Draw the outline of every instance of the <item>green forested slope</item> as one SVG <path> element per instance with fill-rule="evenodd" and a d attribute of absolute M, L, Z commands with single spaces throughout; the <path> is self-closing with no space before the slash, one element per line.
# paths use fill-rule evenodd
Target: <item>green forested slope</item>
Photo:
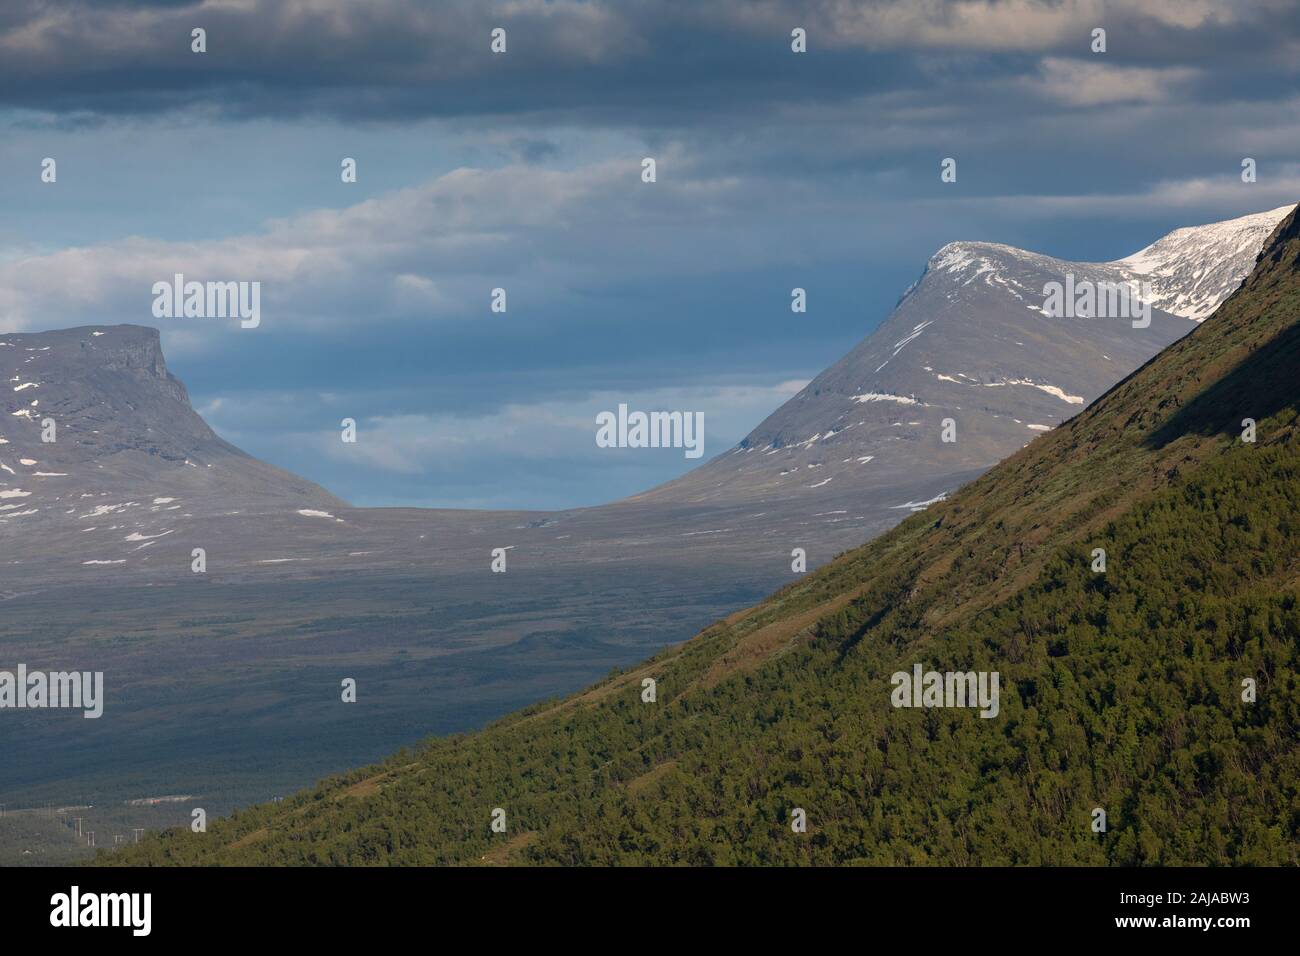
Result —
<path fill-rule="evenodd" d="M 101 860 L 114 863 L 397 864 L 442 863 L 1294 864 L 1300 862 L 1300 602 L 1300 228 L 1294 215 L 1281 225 L 1246 284 L 1214 316 L 1080 414 L 943 502 L 677 648 L 565 701 L 539 705 L 473 734 L 437 740 L 287 799 L 211 823 L 207 834 L 171 831 Z M 989 720 L 968 709 L 895 709 L 890 675 L 919 663 L 926 669 L 999 671 L 1001 713 Z M 1241 441 L 1243 417 L 1257 420 L 1257 442 Z M 807 833 L 791 832 L 790 812 L 805 809 Z M 657 702 L 640 700 L 645 676 L 657 680 Z M 491 832 L 491 812 L 506 810 L 507 833 Z M 1091 571 L 1093 548 L 1107 551 L 1106 573 Z M 1093 808 L 1107 812 L 1107 832 L 1092 832 Z M 1258 688 L 1254 703 L 1241 699 L 1247 677 Z"/>

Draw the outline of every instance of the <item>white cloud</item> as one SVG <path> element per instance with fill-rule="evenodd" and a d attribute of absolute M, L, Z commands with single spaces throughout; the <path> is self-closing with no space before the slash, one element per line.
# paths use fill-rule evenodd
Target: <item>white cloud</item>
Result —
<path fill-rule="evenodd" d="M 1029 88 L 1060 102 L 1075 106 L 1094 106 L 1104 104 L 1141 102 L 1146 103 L 1164 102 L 1199 75 L 1197 70 L 1184 67 L 1149 68 L 1113 65 L 1100 59 L 1086 60 L 1049 57 L 1042 60 L 1038 77 L 1021 81 Z"/>
<path fill-rule="evenodd" d="M 224 438 L 256 454 L 265 446 L 279 459 L 321 459 L 369 472 L 377 470 L 400 476 L 455 474 L 481 467 L 500 475 L 550 461 L 565 467 L 584 460 L 593 468 L 616 467 L 660 453 L 680 472 L 690 465 L 678 451 L 625 453 L 596 447 L 596 414 L 626 403 L 631 409 L 703 412 L 705 419 L 705 458 L 724 452 L 809 381 L 803 378 L 768 384 L 736 384 L 588 392 L 575 397 L 530 403 L 512 402 L 481 411 L 459 412 L 433 410 L 367 416 L 358 414 L 357 443 L 343 443 L 335 423 L 352 401 L 347 395 L 329 395 L 330 412 L 322 412 L 320 429 L 305 432 L 293 410 L 301 407 L 303 396 L 292 392 L 224 395 L 206 402 L 199 411 Z M 356 396 L 355 405 L 364 406 L 368 396 Z"/>
<path fill-rule="evenodd" d="M 732 18 L 755 31 L 772 31 L 795 22 L 809 26 L 810 43 L 832 46 L 859 46 L 871 49 L 910 48 L 962 49 L 996 51 L 1041 51 L 1075 45 L 1086 49 L 1092 27 L 1148 22 L 1166 28 L 1195 29 L 1215 24 L 1226 25 L 1279 12 L 1278 0 L 1241 0 L 1232 4 L 1207 0 L 1148 0 L 1133 4 L 1106 3 L 1101 0 L 892 0 L 872 3 L 851 3 L 840 0 L 806 0 L 796 3 L 768 2 L 725 7 L 715 15 L 718 20 Z"/>
<path fill-rule="evenodd" d="M 572 289 L 635 277 L 702 274 L 718 269 L 712 252 L 731 236 L 728 267 L 739 268 L 778 254 L 754 236 L 738 235 L 734 223 L 772 198 L 732 177 L 694 177 L 683 151 L 670 145 L 659 150 L 661 181 L 650 187 L 640 181 L 639 154 L 562 171 L 515 165 L 491 169 L 458 168 L 429 182 L 340 209 L 322 209 L 268 222 L 261 231 L 206 241 L 179 242 L 133 237 L 52 252 L 14 257 L 0 263 L 0 330 L 8 331 L 121 321 L 155 325 L 190 337 L 174 344 L 186 348 L 237 327 L 234 320 L 152 318 L 152 285 L 182 272 L 188 280 L 261 281 L 263 327 L 307 331 L 380 318 L 441 319 L 485 313 L 491 288 L 507 287 L 511 311 L 557 299 Z M 679 224 L 690 220 L 694 228 L 683 238 Z M 655 255 L 644 255 L 647 242 L 655 245 Z"/>
<path fill-rule="evenodd" d="M 803 380 L 767 385 L 733 385 L 591 393 L 574 400 L 552 400 L 531 404 L 509 404 L 485 413 L 469 415 L 444 413 L 410 414 L 373 417 L 360 423 L 357 445 L 345 445 L 331 431 L 318 436 L 318 448 L 336 461 L 349 461 L 396 473 L 419 474 L 479 461 L 500 468 L 505 464 L 548 459 L 562 462 L 589 459 L 596 464 L 608 460 L 610 452 L 595 446 L 596 413 L 614 410 L 623 402 L 632 409 L 704 412 L 706 459 L 726 450 L 807 382 Z"/>

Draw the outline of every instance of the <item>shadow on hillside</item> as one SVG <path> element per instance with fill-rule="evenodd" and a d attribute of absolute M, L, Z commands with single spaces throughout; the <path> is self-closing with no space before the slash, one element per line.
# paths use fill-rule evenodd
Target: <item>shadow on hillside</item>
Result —
<path fill-rule="evenodd" d="M 1258 422 L 1300 401 L 1300 322 L 1296 322 L 1251 355 L 1228 374 L 1205 390 L 1180 409 L 1147 439 L 1148 446 L 1159 449 L 1185 434 L 1241 433 L 1243 418 L 1251 418 Z"/>

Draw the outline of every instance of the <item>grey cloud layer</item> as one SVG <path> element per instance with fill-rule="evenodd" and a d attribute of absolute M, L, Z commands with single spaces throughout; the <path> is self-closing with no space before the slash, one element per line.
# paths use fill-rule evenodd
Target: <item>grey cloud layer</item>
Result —
<path fill-rule="evenodd" d="M 1110 57 L 1116 65 L 1175 72 L 1130 75 L 1138 88 L 1188 79 L 1176 69 L 1209 59 L 1254 70 L 1293 74 L 1298 30 L 1296 5 L 1288 0 L 1145 0 L 1138 2 L 991 0 L 864 2 L 837 0 L 717 0 L 704 4 L 682 0 L 515 1 L 495 4 L 458 0 L 433 4 L 410 0 L 250 0 L 240 3 L 210 1 L 196 4 L 52 2 L 10 2 L 0 14 L 0 102 L 65 114 L 126 114 L 204 106 L 235 115 L 327 114 L 356 119 L 427 115 L 563 114 L 611 124 L 630 111 L 641 117 L 713 116 L 735 108 L 786 101 L 809 102 L 924 83 L 924 65 L 913 53 L 965 51 L 977 64 L 992 56 L 994 74 L 1036 77 L 1048 56 L 1046 83 L 1070 91 L 1060 58 L 1086 55 L 1089 30 L 1103 24 L 1111 33 Z M 795 66 L 788 55 L 789 31 L 795 24 L 807 28 L 814 56 Z M 488 49 L 489 31 L 502 25 L 511 33 L 509 54 L 495 57 Z M 208 54 L 190 53 L 189 31 L 197 25 L 208 31 Z M 1104 81 L 1084 76 L 1091 97 L 1113 98 L 1118 92 L 1097 89 Z"/>

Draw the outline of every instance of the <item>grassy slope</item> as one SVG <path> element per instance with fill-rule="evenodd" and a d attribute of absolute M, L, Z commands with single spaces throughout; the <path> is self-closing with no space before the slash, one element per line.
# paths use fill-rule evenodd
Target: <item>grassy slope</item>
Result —
<path fill-rule="evenodd" d="M 566 700 L 537 705 L 477 733 L 441 739 L 287 799 L 215 822 L 205 836 L 172 831 L 108 858 L 119 863 L 1080 863 L 1300 863 L 1300 686 L 1295 673 L 1300 641 L 1300 428 L 1300 226 L 1293 216 L 1280 227 L 1245 286 L 1210 319 L 1069 422 L 1041 438 L 950 498 L 696 638 Z M 939 670 L 998 670 L 1002 680 L 1001 714 L 986 721 L 970 710 L 906 710 L 889 706 L 890 674 L 918 663 Z M 510 832 L 493 835 L 487 823 L 492 807 L 506 808 Z M 787 822 L 793 806 L 807 810 L 808 833 L 793 834 Z M 1095 546 L 1108 550 L 1108 573 L 1093 574 L 1088 555 Z M 1238 439 L 1245 416 L 1258 420 L 1257 444 Z M 641 703 L 641 679 L 658 681 L 658 703 Z M 1108 832 L 1090 831 L 1093 807 L 1107 810 Z M 1241 702 L 1241 680 L 1259 685 L 1255 704 Z"/>

